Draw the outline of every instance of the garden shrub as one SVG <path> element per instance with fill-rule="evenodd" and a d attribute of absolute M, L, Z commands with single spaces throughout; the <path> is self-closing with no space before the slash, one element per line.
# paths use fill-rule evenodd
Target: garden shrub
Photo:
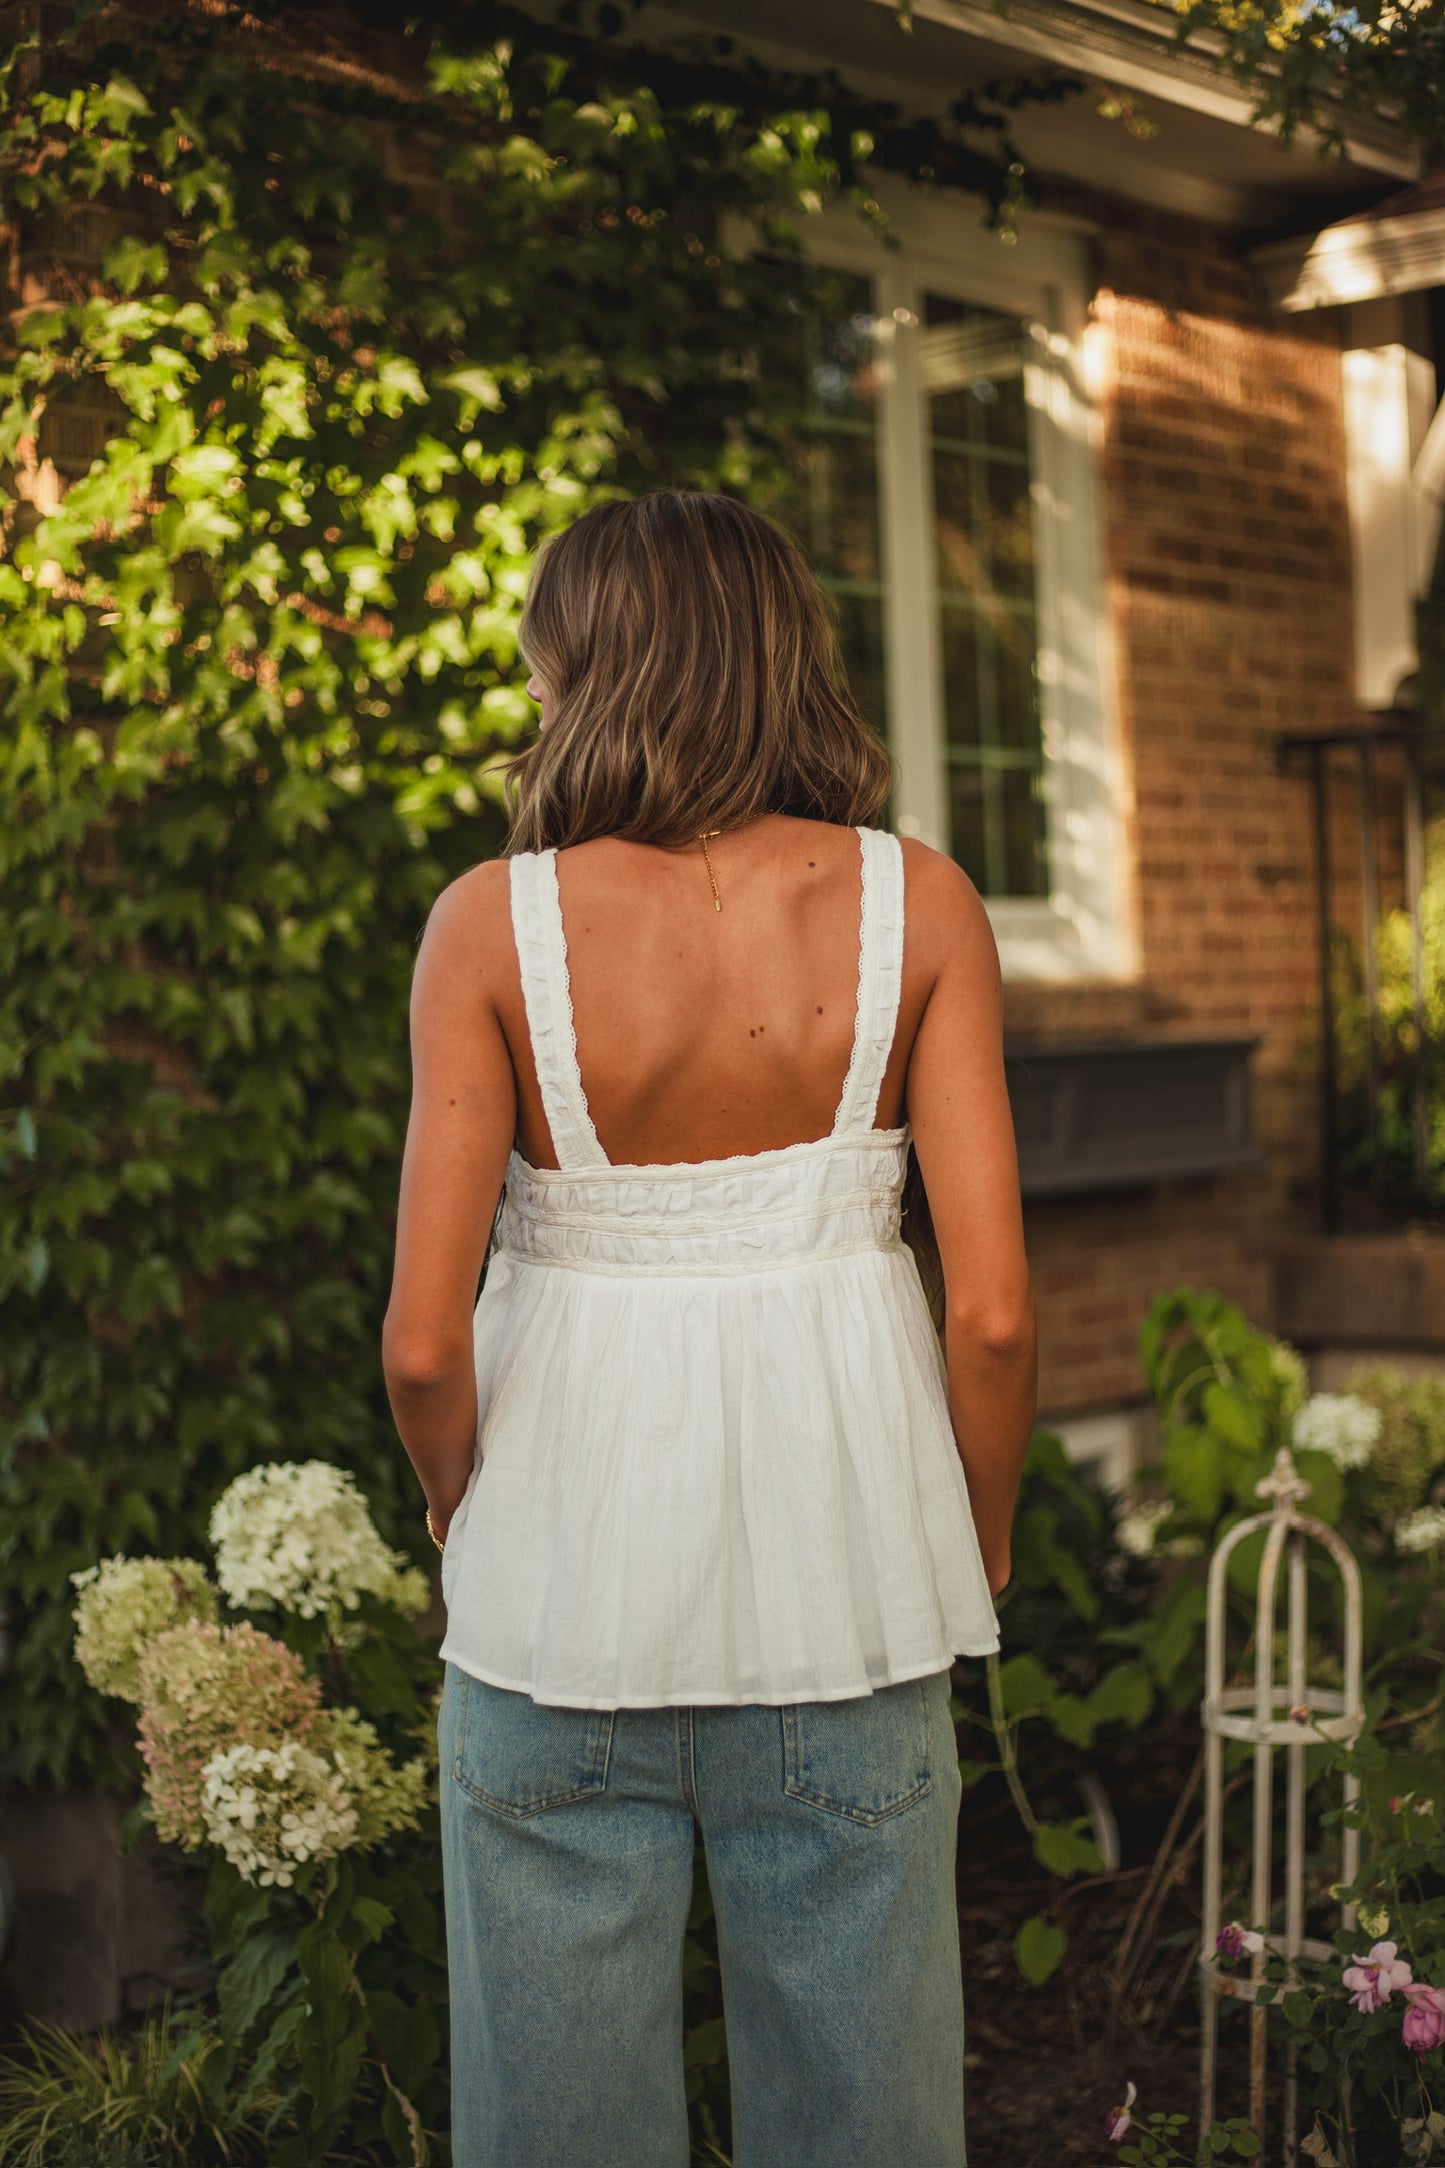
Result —
<path fill-rule="evenodd" d="M 1445 1639 L 1445 1595 L 1438 1564 L 1445 1547 L 1445 1487 L 1445 1399 L 1440 1384 L 1379 1364 L 1355 1372 L 1345 1393 L 1309 1395 L 1305 1363 L 1294 1349 L 1258 1329 L 1224 1296 L 1185 1288 L 1157 1295 L 1140 1332 L 1140 1358 L 1157 1410 L 1160 1452 L 1120 1499 L 1101 1495 L 1074 1474 L 1057 1439 L 1033 1440 L 1015 1520 L 1014 1577 L 1000 1607 L 1005 1653 L 961 1669 L 966 1781 L 1003 1775 L 1042 1865 L 1065 1878 L 1101 1865 L 1084 1817 L 1067 1812 L 1081 1773 L 1149 1719 L 1194 1718 L 1202 1698 L 1206 1579 L 1210 1554 L 1236 1522 L 1263 1509 L 1257 1489 L 1283 1446 L 1312 1487 L 1305 1509 L 1345 1535 L 1362 1573 L 1367 1724 L 1389 1740 L 1378 1783 L 1394 1794 L 1419 1786 L 1443 1739 L 1437 1654 Z M 1227 1576 L 1226 1661 L 1248 1650 L 1263 1532 L 1236 1546 Z M 1335 1575 L 1312 1570 L 1310 1669 L 1320 1679 L 1338 1671 L 1341 1624 Z M 1044 1913 L 1023 1923 L 1016 1951 L 1025 1976 L 1042 1984 L 1062 1961 L 1067 1937 Z M 1311 1788 L 1328 1780 L 1334 1758 L 1315 1744 L 1305 1762 Z M 1224 1762 L 1230 1773 L 1248 1762 L 1248 1745 L 1229 1741 Z M 980 1751 L 990 1735 L 997 1759 Z"/>
<path fill-rule="evenodd" d="M 5 2168 L 173 2168 L 181 2160 L 191 2168 L 261 2168 L 267 2157 L 266 2131 L 281 2106 L 280 2097 L 261 2088 L 251 2109 L 241 2110 L 222 2076 L 223 2050 L 217 2035 L 164 2005 L 152 2011 L 129 2038 L 107 2031 L 86 2038 L 49 2026 L 32 2027 L 0 2061 L 0 2163 Z"/>

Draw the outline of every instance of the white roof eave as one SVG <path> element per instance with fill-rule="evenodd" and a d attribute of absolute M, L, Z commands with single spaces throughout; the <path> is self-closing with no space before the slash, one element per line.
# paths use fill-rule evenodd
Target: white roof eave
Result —
<path fill-rule="evenodd" d="M 913 14 L 968 35 L 1037 55 L 1063 67 L 1088 70 L 1123 88 L 1241 127 L 1264 127 L 1254 118 L 1255 98 L 1221 71 L 1204 40 L 1181 46 L 1175 39 L 1172 13 L 1150 0 L 1007 0 L 1006 8 L 991 0 L 913 0 Z M 1408 182 L 1419 175 L 1419 153 L 1401 132 L 1382 122 L 1353 122 L 1343 131 L 1348 158 L 1361 171 Z M 893 10 L 897 0 L 873 0 L 874 5 Z"/>
<path fill-rule="evenodd" d="M 1252 261 L 1262 276 L 1272 304 L 1288 312 L 1363 302 L 1445 284 L 1445 209 L 1445 205 L 1376 218 L 1351 219 L 1294 240 L 1267 243 L 1252 252 Z"/>

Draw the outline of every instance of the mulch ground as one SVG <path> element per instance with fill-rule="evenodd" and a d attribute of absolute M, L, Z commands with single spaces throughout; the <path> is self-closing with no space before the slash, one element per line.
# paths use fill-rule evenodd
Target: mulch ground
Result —
<path fill-rule="evenodd" d="M 1195 1970 L 1200 1920 L 1200 1799 L 1195 1771 L 1197 1728 L 1183 1725 L 1137 1741 L 1126 1766 L 1098 1770 L 1119 1825 L 1120 1861 L 1115 1872 L 1063 1885 L 1038 1867 L 1011 1800 L 994 1780 L 965 1796 L 961 1815 L 958 1894 L 965 1985 L 969 2168 L 1103 2168 L 1118 2156 L 1104 2135 L 1105 2119 L 1132 2080 L 1138 2091 L 1136 2114 L 1197 2112 L 1200 2028 Z M 1045 1913 L 1069 1933 L 1064 1960 L 1042 1988 L 1024 1982 L 1013 1955 L 1016 1930 L 1032 1913 Z M 1243 2035 L 1232 2041 L 1227 2010 L 1221 2034 L 1221 2066 L 1226 2087 L 1242 2067 Z M 1215 2112 L 1240 2113 L 1243 2099 L 1226 2097 Z M 1054 1811 L 1070 1806 L 1061 1793 Z"/>

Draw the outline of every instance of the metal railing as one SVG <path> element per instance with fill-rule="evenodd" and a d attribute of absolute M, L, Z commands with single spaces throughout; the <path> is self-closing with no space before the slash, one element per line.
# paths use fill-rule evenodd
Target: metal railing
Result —
<path fill-rule="evenodd" d="M 1414 716 L 1396 711 L 1366 728 L 1341 733 L 1288 735 L 1277 741 L 1280 764 L 1288 773 L 1305 767 L 1311 787 L 1320 983 L 1321 1192 L 1325 1229 L 1335 1233 L 1349 1217 L 1379 1222 L 1445 1209 L 1445 1172 L 1432 1159 L 1431 1112 L 1445 1097 L 1444 1048 L 1429 1016 L 1428 986 L 1445 961 L 1426 952 L 1427 798 L 1445 803 L 1445 726 L 1422 725 Z M 1382 934 L 1408 927 L 1406 966 L 1387 987 L 1382 966 Z"/>

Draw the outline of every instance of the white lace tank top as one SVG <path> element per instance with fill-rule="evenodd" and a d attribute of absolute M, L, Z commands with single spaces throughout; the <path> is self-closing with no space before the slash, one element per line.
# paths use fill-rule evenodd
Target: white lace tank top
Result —
<path fill-rule="evenodd" d="M 559 1167 L 550 1172 L 511 1156 L 492 1258 L 474 1318 L 479 1417 L 474 1475 L 450 1529 L 441 1573 L 449 1620 L 441 1655 L 476 1677 L 556 1705 L 596 1707 L 788 1702 L 850 1698 L 998 1647 L 997 1627 L 950 1423 L 942 1359 L 912 1255 L 899 1238 L 908 1130 L 872 1126 L 899 1010 L 904 918 L 903 861 L 895 838 L 863 828 L 859 986 L 853 1053 L 831 1133 L 809 1143 L 692 1164 L 612 1165 L 599 1145 L 580 1081 L 554 851 L 511 860 L 511 910 L 538 1081 Z"/>

